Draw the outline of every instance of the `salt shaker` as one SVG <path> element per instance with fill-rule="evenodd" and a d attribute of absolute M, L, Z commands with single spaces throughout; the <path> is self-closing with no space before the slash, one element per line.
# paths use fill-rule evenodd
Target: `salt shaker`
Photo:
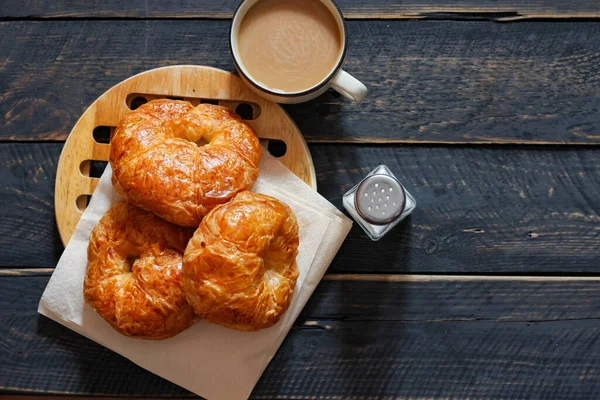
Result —
<path fill-rule="evenodd" d="M 414 210 L 416 206 L 416 201 L 395 176 L 385 165 L 381 165 L 372 171 L 359 183 L 343 195 L 343 206 L 374 242 L 380 239 Z"/>

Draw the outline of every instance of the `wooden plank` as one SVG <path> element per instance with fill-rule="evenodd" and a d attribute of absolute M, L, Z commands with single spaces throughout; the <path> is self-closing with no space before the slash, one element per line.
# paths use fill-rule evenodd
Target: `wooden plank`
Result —
<path fill-rule="evenodd" d="M 597 345 L 599 335 L 600 297 L 596 282 L 579 281 L 515 282 L 510 280 L 464 281 L 453 280 L 435 282 L 414 280 L 407 282 L 389 282 L 330 280 L 321 283 L 255 389 L 252 399 L 345 398 L 475 398 L 498 399 L 552 398 L 573 399 L 593 398 L 600 388 L 598 363 L 600 349 Z M 49 277 L 0 278 L 0 348 L 0 390 L 14 394 L 89 395 L 159 397 L 192 397 L 189 393 L 145 371 L 112 352 L 37 314 L 34 310 Z"/>
<path fill-rule="evenodd" d="M 555 23 L 500 24 L 476 22 L 414 21 L 349 21 L 350 45 L 345 68 L 370 87 L 370 95 L 361 105 L 353 104 L 331 91 L 313 102 L 285 107 L 310 142 L 493 143 L 600 143 L 600 52 L 600 23 Z M 0 22 L 0 43 L 0 140 L 63 140 L 86 108 L 108 88 L 132 75 L 151 68 L 177 64 L 200 64 L 234 70 L 227 43 L 229 21 L 102 21 Z"/>
<path fill-rule="evenodd" d="M 600 152 L 594 148 L 564 149 L 528 149 L 398 146 L 310 145 L 320 193 L 341 209 L 341 196 L 381 162 L 391 168 L 417 200 L 418 206 L 414 213 L 379 242 L 371 242 L 358 226 L 354 226 L 330 268 L 329 272 L 407 273 L 530 274 L 547 273 L 572 275 L 600 273 L 600 211 L 597 200 L 600 190 Z M 53 190 L 56 164 L 62 147 L 61 143 L 0 144 L 0 177 L 4 185 L 0 190 L 2 224 L 0 224 L 0 258 L 4 267 L 52 268 L 58 260 L 62 249 L 54 223 Z"/>
<path fill-rule="evenodd" d="M 0 144 L 0 205 L 0 233 L 0 266 L 54 267 L 64 249 L 54 220 L 54 186 L 57 166 L 62 144 L 54 143 L 52 144 L 30 144 L 26 145 L 8 144 Z"/>
<path fill-rule="evenodd" d="M 600 214 L 595 199 L 600 192 L 600 171 L 595 160 L 600 154 L 594 150 L 535 150 L 459 148 L 455 149 L 414 147 L 336 147 L 312 145 L 311 149 L 317 172 L 318 186 L 321 193 L 340 208 L 342 194 L 378 165 L 385 164 L 392 170 L 416 199 L 417 207 L 410 218 L 377 243 L 371 243 L 358 226 L 354 227 L 329 271 L 347 272 L 351 265 L 353 272 L 429 273 L 526 274 L 535 272 L 572 273 L 597 273 L 600 259 Z"/>
<path fill-rule="evenodd" d="M 346 18 L 473 18 L 504 18 L 509 17 L 532 18 L 592 18 L 600 16 L 598 4 L 592 0 L 576 1 L 540 0 L 533 2 L 525 2 L 517 0 L 485 1 L 419 0 L 406 1 L 370 0 L 337 0 Z M 188 1 L 166 2 L 155 0 L 146 1 L 132 0 L 124 3 L 116 0 L 105 1 L 97 0 L 82 2 L 75 2 L 64 0 L 49 2 L 38 0 L 4 0 L 0 5 L 0 18 L 219 18 L 230 18 L 240 1 L 236 0 L 207 0 L 200 2 Z"/>

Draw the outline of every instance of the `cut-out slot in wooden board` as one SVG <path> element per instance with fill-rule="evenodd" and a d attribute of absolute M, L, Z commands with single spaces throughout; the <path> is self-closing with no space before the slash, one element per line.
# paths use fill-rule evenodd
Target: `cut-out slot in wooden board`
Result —
<path fill-rule="evenodd" d="M 222 105 L 241 115 L 255 129 L 264 147 L 269 147 L 269 139 L 279 153 L 284 152 L 279 158 L 291 171 L 309 185 L 316 189 L 316 178 L 311 156 L 303 136 L 296 125 L 280 106 L 259 97 L 246 87 L 238 77 L 226 71 L 202 66 L 173 66 L 148 71 L 129 78 L 110 89 L 95 101 L 84 113 L 71 132 L 66 142 L 58 164 L 55 192 L 55 211 L 58 228 L 63 244 L 67 244 L 98 182 L 98 169 L 102 164 L 94 161 L 107 161 L 109 157 L 109 143 L 110 132 L 127 113 L 147 101 L 159 98 L 168 98 L 190 101 L 194 106 L 203 102 Z"/>

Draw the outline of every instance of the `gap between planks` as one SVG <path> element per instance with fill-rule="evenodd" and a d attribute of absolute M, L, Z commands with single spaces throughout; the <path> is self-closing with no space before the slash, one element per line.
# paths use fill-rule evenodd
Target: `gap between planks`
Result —
<path fill-rule="evenodd" d="M 475 148 L 483 146 L 523 146 L 533 148 L 537 146 L 541 147 L 554 146 L 565 148 L 573 146 L 575 148 L 596 148 L 600 146 L 600 142 L 570 142 L 548 141 L 533 141 L 514 139 L 497 139 L 487 138 L 475 141 L 427 140 L 400 139 L 378 138 L 357 138 L 339 139 L 317 138 L 307 136 L 303 136 L 308 145 L 313 144 L 319 145 L 323 144 L 369 145 L 413 145 L 417 146 L 421 145 L 452 146 L 467 146 Z M 66 139 L 29 140 L 25 139 L 1 139 L 0 144 L 49 144 L 53 143 L 64 144 Z"/>
<path fill-rule="evenodd" d="M 11 390 L 18 391 L 22 393 L 32 393 L 31 395 L 23 394 L 20 395 L 0 394 L 0 400 L 69 400 L 82 400 L 86 399 L 93 400 L 124 400 L 124 398 L 114 397 L 103 397 L 83 396 L 73 396 L 68 393 L 70 392 L 65 392 L 64 391 L 65 395 L 56 395 L 48 396 L 44 395 L 45 391 L 41 390 L 30 390 L 19 388 L 6 387 L 2 387 L 3 390 Z M 53 393 L 62 393 L 59 391 L 53 391 Z M 168 398 L 167 396 L 162 398 Z M 136 398 L 134 397 L 128 397 L 131 398 Z"/>
<path fill-rule="evenodd" d="M 477 141 L 428 140 L 378 138 L 358 138 L 338 139 L 318 138 L 305 136 L 305 139 L 308 144 L 362 144 L 385 145 L 450 145 L 471 146 L 475 147 L 485 145 L 501 146 L 504 145 L 533 146 L 569 146 L 584 147 L 582 146 L 597 147 L 600 142 L 569 142 L 509 139 L 479 138 L 475 138 Z M 24 140 L 23 143 L 29 143 L 29 141 Z M 11 141 L 6 142 L 13 143 Z"/>
<path fill-rule="evenodd" d="M 344 19 L 349 20 L 428 20 L 451 21 L 484 21 L 506 23 L 511 22 L 534 21 L 552 21 L 579 20 L 590 21 L 600 19 L 600 12 L 550 13 L 522 13 L 517 10 L 503 9 L 447 9 L 441 8 L 424 11 L 406 12 L 363 13 L 359 12 L 344 12 Z M 23 21 L 80 21 L 97 20 L 112 21 L 163 20 L 232 20 L 233 12 L 208 13 L 189 13 L 185 15 L 150 16 L 84 16 L 62 15 L 34 16 L 0 17 L 0 22 Z"/>
<path fill-rule="evenodd" d="M 322 279 L 328 281 L 354 281 L 377 282 L 424 282 L 447 281 L 519 281 L 523 282 L 584 281 L 600 281 L 600 276 L 530 276 L 508 275 L 434 275 L 418 274 L 326 274 Z M 54 268 L 0 268 L 0 277 L 7 277 L 48 276 L 53 273 Z"/>
<path fill-rule="evenodd" d="M 526 282 L 531 281 L 535 282 L 552 281 L 600 281 L 600 276 L 533 276 L 505 275 L 498 276 L 492 275 L 425 275 L 403 274 L 326 274 L 322 280 L 337 281 L 361 281 L 384 282 L 423 282 L 446 281 L 517 281 Z"/>

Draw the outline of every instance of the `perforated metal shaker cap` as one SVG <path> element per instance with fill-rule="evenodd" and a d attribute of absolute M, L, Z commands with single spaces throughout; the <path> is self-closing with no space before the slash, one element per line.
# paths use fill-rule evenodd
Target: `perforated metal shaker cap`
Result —
<path fill-rule="evenodd" d="M 363 180 L 358 187 L 355 194 L 355 207 L 362 218 L 368 222 L 375 225 L 385 225 L 392 222 L 401 215 L 405 207 L 406 198 L 404 189 L 398 180 L 391 176 L 382 174 L 376 174 L 368 177 Z"/>

